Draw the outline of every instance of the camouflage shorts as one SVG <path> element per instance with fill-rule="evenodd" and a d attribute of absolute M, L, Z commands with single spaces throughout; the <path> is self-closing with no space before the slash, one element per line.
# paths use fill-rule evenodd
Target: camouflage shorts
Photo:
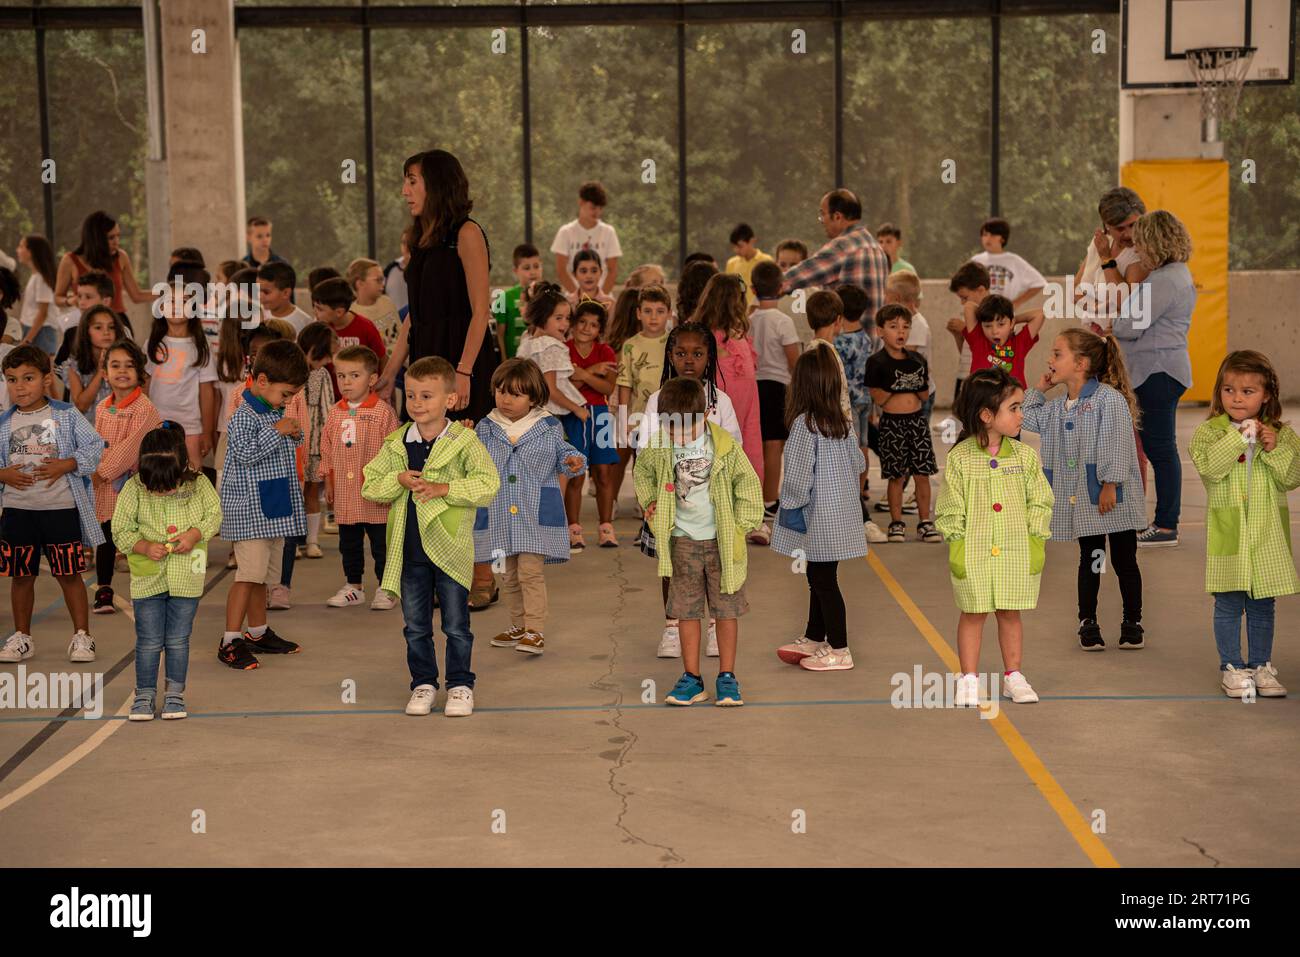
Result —
<path fill-rule="evenodd" d="M 703 620 L 706 616 L 706 599 L 709 616 L 718 619 L 737 619 L 749 610 L 743 586 L 734 594 L 722 594 L 721 589 L 722 571 L 717 541 L 695 541 L 683 536 L 674 536 L 671 540 L 671 556 L 673 573 L 670 579 L 666 611 L 668 617 L 689 620 Z"/>

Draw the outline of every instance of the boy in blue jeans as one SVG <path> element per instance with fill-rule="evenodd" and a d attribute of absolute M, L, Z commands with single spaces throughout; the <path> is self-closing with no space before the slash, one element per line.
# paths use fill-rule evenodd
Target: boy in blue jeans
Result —
<path fill-rule="evenodd" d="M 264 345 L 258 352 L 244 400 L 229 420 L 220 496 L 222 515 L 220 537 L 232 542 L 237 562 L 236 576 L 227 598 L 225 632 L 218 651 L 218 660 L 236 670 L 252 670 L 260 665 L 254 653 L 293 654 L 301 650 L 298 644 L 279 637 L 266 623 L 266 587 L 280 583 L 284 538 L 306 533 L 305 507 L 296 467 L 296 451 L 303 437 L 302 423 L 284 415 L 284 406 L 306 385 L 308 364 L 302 350 L 293 341 L 283 340 Z M 242 630 L 246 616 L 249 628 Z"/>
<path fill-rule="evenodd" d="M 446 680 L 448 691 L 444 712 L 447 717 L 472 715 L 475 674 L 470 670 L 473 637 L 469 627 L 469 590 L 472 584 L 474 552 L 473 533 L 477 509 L 487 506 L 498 492 L 501 479 L 488 452 L 473 430 L 446 417 L 457 401 L 454 367 L 442 357 L 428 356 L 413 362 L 405 373 L 405 410 L 412 420 L 387 436 L 379 453 L 364 468 L 363 498 L 391 505 L 387 520 L 388 549 L 381 588 L 401 598 L 412 695 L 406 707 L 407 715 L 428 715 L 434 706 L 439 674 L 433 638 L 432 611 L 436 595 L 446 642 Z"/>

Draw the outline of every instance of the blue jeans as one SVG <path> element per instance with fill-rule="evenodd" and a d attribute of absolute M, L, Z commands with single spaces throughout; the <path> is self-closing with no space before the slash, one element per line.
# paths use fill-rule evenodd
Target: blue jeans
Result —
<path fill-rule="evenodd" d="M 1221 671 L 1229 664 L 1238 669 L 1258 667 L 1270 662 L 1273 642 L 1275 603 L 1273 598 L 1253 599 L 1246 591 L 1215 592 L 1214 629 L 1215 639 L 1221 661 Z M 1241 657 L 1240 624 L 1243 613 L 1246 619 L 1248 661 L 1243 663 Z"/>
<path fill-rule="evenodd" d="M 401 598 L 404 621 L 403 633 L 408 646 L 407 657 L 412 689 L 425 684 L 438 688 L 439 673 L 433 636 L 433 620 L 432 601 L 436 591 L 440 610 L 442 630 L 446 638 L 446 683 L 449 688 L 460 686 L 474 688 L 475 676 L 470 669 L 473 637 L 469 627 L 468 590 L 435 565 L 407 560 L 403 565 L 401 580 Z"/>
<path fill-rule="evenodd" d="M 1179 401 L 1186 390 L 1183 385 L 1165 373 L 1159 372 L 1152 374 L 1134 390 L 1141 412 L 1142 419 L 1139 431 L 1145 454 L 1152 466 L 1156 491 L 1156 505 L 1154 525 L 1176 531 L 1181 509 L 1181 465 L 1176 440 L 1176 414 Z"/>
<path fill-rule="evenodd" d="M 133 601 L 137 638 L 135 651 L 136 667 L 136 688 L 156 690 L 159 666 L 159 654 L 165 650 L 165 670 L 168 683 L 184 687 L 186 680 L 192 624 L 199 602 L 199 598 L 178 597 L 163 593 L 159 595 Z"/>
<path fill-rule="evenodd" d="M 52 323 L 48 321 L 42 325 L 31 344 L 53 357 L 58 352 L 61 339 L 61 333 Z M 22 326 L 24 335 L 32 330 L 30 326 Z"/>

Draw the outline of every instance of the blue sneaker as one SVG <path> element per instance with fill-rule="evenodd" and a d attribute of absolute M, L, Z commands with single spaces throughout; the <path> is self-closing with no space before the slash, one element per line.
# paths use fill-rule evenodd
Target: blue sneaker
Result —
<path fill-rule="evenodd" d="M 708 699 L 701 679 L 688 673 L 683 673 L 672 690 L 668 694 L 665 699 L 665 704 L 679 706 L 689 706 L 697 702 Z"/>
<path fill-rule="evenodd" d="M 720 673 L 716 681 L 716 690 L 715 705 L 721 707 L 734 707 L 743 706 L 744 702 L 741 696 L 739 685 L 734 673 Z"/>
<path fill-rule="evenodd" d="M 1137 543 L 1139 547 L 1173 547 L 1179 544 L 1178 531 L 1161 529 L 1152 525 L 1137 534 Z"/>

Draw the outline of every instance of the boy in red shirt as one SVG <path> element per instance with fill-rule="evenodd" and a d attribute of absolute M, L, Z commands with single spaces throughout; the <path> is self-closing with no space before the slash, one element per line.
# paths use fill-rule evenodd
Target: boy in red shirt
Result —
<path fill-rule="evenodd" d="M 334 363 L 341 400 L 331 408 L 321 435 L 321 473 L 325 477 L 327 501 L 334 507 L 346 584 L 326 604 L 331 607 L 349 607 L 364 602 L 364 543 L 368 536 L 378 581 L 382 581 L 386 554 L 386 525 L 389 506 L 362 498 L 363 468 L 377 455 L 386 437 L 400 426 L 394 410 L 373 391 L 378 378 L 379 358 L 371 348 L 353 345 L 341 349 L 335 354 Z M 394 607 L 395 598 L 377 586 L 371 610 L 386 610 Z"/>
<path fill-rule="evenodd" d="M 321 281 L 311 292 L 315 317 L 318 321 L 331 325 L 337 335 L 340 349 L 352 346 L 364 346 L 372 350 L 377 358 L 379 371 L 382 372 L 387 357 L 381 335 L 371 321 L 350 311 L 356 296 L 351 287 L 343 278 L 332 278 Z"/>
<path fill-rule="evenodd" d="M 1011 300 L 999 295 L 987 295 L 977 303 L 970 300 L 964 301 L 965 323 L 964 339 L 971 350 L 971 373 L 987 368 L 998 367 L 1005 369 L 1025 388 L 1025 358 L 1038 339 L 1038 333 L 1045 320 L 1044 311 L 1038 309 L 1016 316 Z M 1021 328 L 1015 332 L 1015 326 L 1022 323 Z"/>

